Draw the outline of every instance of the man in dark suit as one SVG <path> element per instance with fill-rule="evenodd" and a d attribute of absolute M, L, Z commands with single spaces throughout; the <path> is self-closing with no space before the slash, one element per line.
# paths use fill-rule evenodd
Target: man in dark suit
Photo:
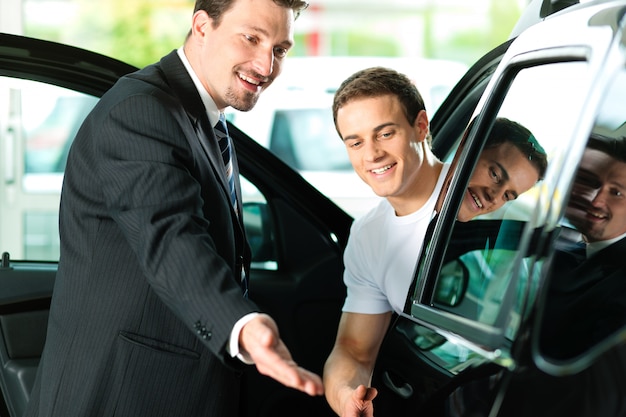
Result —
<path fill-rule="evenodd" d="M 275 322 L 243 294 L 251 256 L 243 228 L 237 162 L 232 148 L 230 161 L 223 161 L 214 128 L 228 105 L 244 112 L 253 108 L 259 96 L 279 74 L 284 57 L 293 44 L 293 22 L 307 4 L 299 0 L 197 0 L 191 29 L 183 47 L 164 57 L 161 61 L 120 79 L 85 120 L 70 150 L 61 198 L 60 217 L 61 254 L 50 314 L 47 340 L 26 416 L 207 416 L 226 417 L 238 415 L 240 372 L 245 363 L 254 363 L 260 372 L 290 387 L 315 395 L 324 393 L 320 377 L 297 366 L 279 336 Z M 227 172 L 235 173 L 231 184 Z"/>
<path fill-rule="evenodd" d="M 626 212 L 626 141 L 592 136 L 580 164 L 566 211 L 567 218 L 580 234 L 582 239 L 578 250 L 571 246 L 555 253 L 553 274 L 548 295 L 542 336 L 543 348 L 548 355 L 557 358 L 571 358 L 582 353 L 626 324 Z"/>

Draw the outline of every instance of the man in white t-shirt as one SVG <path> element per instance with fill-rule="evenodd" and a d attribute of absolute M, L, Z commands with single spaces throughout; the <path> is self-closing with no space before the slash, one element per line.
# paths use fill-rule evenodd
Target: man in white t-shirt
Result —
<path fill-rule="evenodd" d="M 370 186 L 377 195 L 385 198 L 378 206 L 354 223 L 344 257 L 346 270 L 344 276 L 348 291 L 334 349 L 327 360 L 324 370 L 324 381 L 326 397 L 333 410 L 340 416 L 373 416 L 372 401 L 377 392 L 374 388 L 368 388 L 371 374 L 379 348 L 390 322 L 393 310 L 401 312 L 415 265 L 406 263 L 403 259 L 417 259 L 426 230 L 434 212 L 435 204 L 448 167 L 434 156 L 430 147 L 429 123 L 422 97 L 409 78 L 393 70 L 384 68 L 370 68 L 356 73 L 343 82 L 336 94 L 333 105 L 333 116 L 337 130 L 345 144 L 352 166 L 361 179 Z"/>
<path fill-rule="evenodd" d="M 422 97 L 409 78 L 391 69 L 376 67 L 357 72 L 344 81 L 334 96 L 333 115 L 336 128 L 346 147 L 352 166 L 361 179 L 378 195 L 385 198 L 378 206 L 354 222 L 344 256 L 345 269 L 344 276 L 347 293 L 334 347 L 326 362 L 323 375 L 325 395 L 330 406 L 341 417 L 373 416 L 373 402 L 378 390 L 369 386 L 376 358 L 393 313 L 402 311 L 428 225 L 433 217 L 440 192 L 445 185 L 449 165 L 443 163 L 431 152 L 429 123 Z M 496 129 L 493 146 L 486 146 L 479 160 L 458 215 L 459 220 L 466 221 L 479 214 L 491 212 L 528 189 L 542 177 L 545 171 L 545 152 L 541 163 L 535 161 L 540 154 L 534 149 L 527 151 L 528 144 L 537 142 L 524 126 L 503 118 L 495 123 L 503 130 Z"/>

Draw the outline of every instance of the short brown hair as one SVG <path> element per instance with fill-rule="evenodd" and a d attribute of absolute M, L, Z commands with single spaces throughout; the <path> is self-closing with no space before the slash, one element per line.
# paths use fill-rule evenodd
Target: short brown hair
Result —
<path fill-rule="evenodd" d="M 194 13 L 200 10 L 205 11 L 214 22 L 215 27 L 219 25 L 222 15 L 238 0 L 196 0 L 194 8 Z M 292 9 L 296 19 L 300 14 L 300 13 L 308 7 L 308 2 L 301 0 L 271 0 L 279 6 Z"/>
<path fill-rule="evenodd" d="M 546 153 L 529 129 L 519 123 L 503 117 L 496 118 L 493 126 L 485 143 L 484 148 L 494 148 L 504 143 L 511 143 L 525 155 L 538 172 L 539 180 L 544 179 L 548 164 Z"/>
<path fill-rule="evenodd" d="M 382 67 L 372 67 L 358 71 L 343 81 L 334 96 L 332 109 L 335 126 L 337 126 L 337 116 L 338 110 L 348 103 L 356 99 L 378 97 L 388 95 L 392 95 L 397 97 L 403 109 L 408 122 L 413 125 L 420 111 L 425 110 L 425 105 L 422 97 L 414 83 L 405 75 L 393 69 Z"/>
<path fill-rule="evenodd" d="M 587 148 L 600 151 L 610 156 L 620 162 L 626 163 L 626 137 L 613 138 L 594 133 L 592 133 L 587 144 Z"/>

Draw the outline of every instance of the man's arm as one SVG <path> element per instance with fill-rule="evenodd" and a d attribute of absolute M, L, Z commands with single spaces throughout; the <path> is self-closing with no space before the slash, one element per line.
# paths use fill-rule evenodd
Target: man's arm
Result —
<path fill-rule="evenodd" d="M 325 396 L 330 406 L 340 417 L 373 416 L 372 401 L 378 391 L 369 387 L 376 358 L 391 319 L 391 312 L 380 314 L 370 314 L 348 313 L 344 312 L 341 318 L 334 347 L 325 364 L 323 376 Z"/>

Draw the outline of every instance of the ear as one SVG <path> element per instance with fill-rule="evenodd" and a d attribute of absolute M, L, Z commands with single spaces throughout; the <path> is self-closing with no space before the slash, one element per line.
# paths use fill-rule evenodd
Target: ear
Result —
<path fill-rule="evenodd" d="M 428 133 L 429 129 L 429 122 L 428 117 L 425 110 L 421 110 L 418 114 L 415 120 L 413 127 L 420 141 L 423 141 L 426 137 Z"/>
<path fill-rule="evenodd" d="M 203 38 L 211 28 L 212 20 L 204 10 L 199 10 L 192 16 L 192 24 L 191 28 L 193 37 Z"/>

